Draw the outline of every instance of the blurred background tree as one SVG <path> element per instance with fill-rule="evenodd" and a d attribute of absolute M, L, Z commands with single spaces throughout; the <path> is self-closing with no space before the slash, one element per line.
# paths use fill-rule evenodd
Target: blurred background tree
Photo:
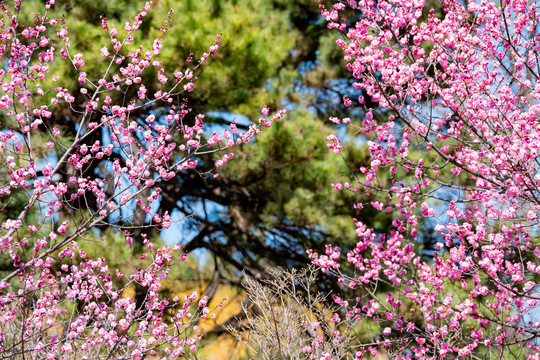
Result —
<path fill-rule="evenodd" d="M 166 291 L 181 293 L 187 287 L 196 287 L 211 296 L 240 285 L 242 270 L 256 279 L 267 277 L 266 268 L 276 266 L 291 267 L 307 264 L 306 248 L 324 252 L 324 244 L 339 242 L 343 248 L 352 247 L 356 241 L 352 218 L 356 217 L 382 231 L 388 228 L 390 219 L 368 209 L 358 212 L 351 204 L 366 201 L 365 194 L 334 190 L 331 184 L 349 182 L 347 166 L 356 169 L 366 164 L 368 158 L 365 139 L 328 121 L 329 116 L 360 118 L 364 109 L 374 106 L 367 97 L 361 107 L 356 99 L 363 94 L 352 87 L 352 80 L 345 68 L 341 53 L 335 49 L 334 34 L 327 30 L 316 3 L 311 0 L 159 0 L 155 4 L 136 40 L 151 49 L 150 34 L 158 34 L 170 8 L 176 11 L 163 44 L 162 57 L 164 68 L 196 66 L 197 60 L 220 33 L 222 41 L 218 54 L 203 71 L 195 72 L 198 79 L 195 91 L 183 94 L 193 109 L 192 115 L 203 113 L 217 132 L 236 121 L 240 130 L 248 124 L 248 118 L 255 122 L 264 104 L 272 109 L 287 108 L 288 117 L 257 139 L 257 144 L 245 144 L 215 178 L 204 172 L 187 171 L 178 175 L 174 181 L 155 185 L 162 188 L 158 214 L 171 213 L 175 224 L 167 231 L 147 234 L 157 242 L 178 243 L 193 255 L 192 266 L 178 269 L 177 282 L 171 283 Z M 84 54 L 88 78 L 100 72 L 100 48 L 107 45 L 101 15 L 106 17 L 111 27 L 124 28 L 120 20 L 137 13 L 145 1 L 119 0 L 93 2 L 78 0 L 57 0 L 53 13 L 64 17 L 73 49 Z M 125 253 L 127 245 L 114 239 L 114 230 L 131 231 L 136 242 L 131 250 L 137 255 L 141 241 L 139 228 L 152 222 L 151 216 L 136 215 L 116 222 L 115 230 L 103 226 L 96 230 L 97 237 L 108 241 L 95 243 L 95 257 L 105 252 L 116 254 L 110 266 L 125 266 L 136 257 Z M 73 109 L 59 107 L 51 120 L 68 137 L 77 130 L 70 117 Z M 343 162 L 338 162 L 326 145 L 326 136 L 337 131 L 344 141 Z M 125 161 L 120 154 L 114 153 L 100 163 L 89 163 L 82 171 L 108 177 L 106 161 Z M 72 202 L 65 215 L 74 217 L 77 213 L 96 206 L 95 201 L 88 196 L 84 201 Z M 74 68 L 50 69 L 65 79 L 72 79 L 71 88 L 81 88 Z M 209 155 L 198 159 L 208 173 L 213 171 L 215 158 Z M 85 141 L 90 145 L 97 141 L 104 143 L 108 135 L 97 131 Z M 132 114 L 135 120 L 150 112 L 161 115 L 160 108 L 146 108 Z M 161 83 L 142 80 L 150 94 L 161 89 Z M 6 217 L 10 210 L 20 208 L 20 203 L 3 204 Z M 60 175 L 66 179 L 73 175 L 74 169 L 64 168 Z M 73 107 L 83 106 L 86 97 L 81 93 Z M 353 99 L 353 107 L 343 105 L 343 96 Z M 332 282 L 325 283 L 323 278 L 319 286 L 326 292 Z M 218 335 L 223 330 L 217 326 L 210 329 Z M 133 296 L 146 296 L 131 288 Z M 126 100 L 136 94 L 125 94 Z M 232 316 L 228 323 L 236 322 Z M 198 278 L 196 285 L 190 281 Z"/>
<path fill-rule="evenodd" d="M 218 132 L 234 121 L 241 131 L 249 119 L 256 121 L 261 107 L 266 104 L 272 109 L 287 108 L 289 112 L 286 119 L 261 137 L 256 146 L 246 143 L 215 179 L 203 173 L 188 171 L 179 175 L 174 183 L 155 184 L 163 189 L 157 214 L 169 211 L 175 221 L 173 229 L 162 233 L 162 240 L 170 244 L 179 243 L 189 252 L 203 248 L 214 264 L 222 263 L 231 280 L 243 270 L 256 277 L 263 277 L 265 266 L 291 266 L 307 263 L 306 248 L 324 249 L 320 247 L 331 238 L 339 238 L 345 247 L 354 241 L 351 218 L 356 214 L 351 206 L 353 195 L 347 192 L 337 193 L 331 187 L 332 182 L 345 181 L 346 164 L 332 161 L 324 139 L 333 131 L 328 115 L 359 116 L 362 112 L 343 106 L 342 96 L 349 95 L 347 73 L 314 3 L 310 0 L 238 0 L 224 1 L 212 0 L 194 1 L 164 0 L 157 2 L 143 24 L 143 31 L 137 33 L 143 43 L 166 21 L 168 8 L 176 10 L 163 43 L 163 65 L 178 64 L 182 67 L 195 67 L 198 58 L 221 32 L 222 43 L 216 59 L 201 72 L 195 72 L 198 78 L 196 91 L 183 94 L 193 109 L 193 115 L 202 112 Z M 119 19 L 136 13 L 145 2 L 121 0 L 90 2 L 75 0 L 58 0 L 53 10 L 55 16 L 64 16 L 72 47 L 84 55 L 88 77 L 98 72 L 100 48 L 107 45 L 102 26 L 102 13 L 111 27 L 124 28 Z M 349 139 L 344 156 L 354 168 L 364 164 L 366 156 L 363 142 L 355 140 L 354 134 L 342 134 Z M 51 122 L 59 126 L 67 138 L 77 130 L 69 115 L 73 109 L 59 107 Z M 89 163 L 83 171 L 108 177 L 106 161 L 125 161 L 120 154 L 114 154 L 100 163 Z M 137 215 L 117 222 L 117 228 L 128 230 L 150 223 L 151 217 Z M 77 82 L 78 74 L 72 67 L 53 70 L 73 82 L 72 87 L 83 87 Z M 94 200 L 88 197 L 83 201 L 73 202 L 69 214 L 95 206 Z M 151 112 L 160 115 L 160 108 L 146 108 L 132 114 L 135 119 Z M 214 171 L 214 157 L 197 159 L 209 171 Z M 105 141 L 107 135 L 97 130 L 86 142 Z M 145 79 L 149 94 L 159 90 L 162 84 Z M 74 169 L 65 168 L 61 175 L 69 179 Z M 81 94 L 74 107 L 83 105 L 86 95 Z M 383 229 L 386 225 L 384 219 L 374 219 Z M 127 100 L 134 94 L 125 94 Z"/>

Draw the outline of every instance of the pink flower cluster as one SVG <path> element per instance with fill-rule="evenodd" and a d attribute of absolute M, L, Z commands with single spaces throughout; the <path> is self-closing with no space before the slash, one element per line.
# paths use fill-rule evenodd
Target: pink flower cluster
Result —
<path fill-rule="evenodd" d="M 126 22 L 123 30 L 112 28 L 103 15 L 102 25 L 111 44 L 102 44 L 100 51 L 104 72 L 96 78 L 87 73 L 88 57 L 81 53 L 72 54 L 68 28 L 63 20 L 47 18 L 54 0 L 47 0 L 42 13 L 35 14 L 35 23 L 19 24 L 23 11 L 33 11 L 17 0 L 13 6 L 2 5 L 4 17 L 0 24 L 0 57 L 6 61 L 0 72 L 0 107 L 4 119 L 0 136 L 0 171 L 3 180 L 0 189 L 3 204 L 8 204 L 22 195 L 25 199 L 18 216 L 3 221 L 0 231 L 0 254 L 10 261 L 0 283 L 0 352 L 5 358 L 90 359 L 134 358 L 139 359 L 155 356 L 165 359 L 182 357 L 185 352 L 194 352 L 201 337 L 196 330 L 197 321 L 210 315 L 213 309 L 207 307 L 208 299 L 194 293 L 182 300 L 168 298 L 159 292 L 173 264 L 185 259 L 185 254 L 175 255 L 180 247 L 155 249 L 142 225 L 135 222 L 142 215 L 151 219 L 148 226 L 158 230 L 169 228 L 175 219 L 168 213 L 154 213 L 162 193 L 159 185 L 173 178 L 179 173 L 197 168 L 199 155 L 228 150 L 216 168 L 233 158 L 232 148 L 246 142 L 284 116 L 283 110 L 270 116 L 270 109 L 265 106 L 258 124 L 253 123 L 245 133 L 239 133 L 234 123 L 222 134 L 207 134 L 203 115 L 194 116 L 181 94 L 195 90 L 196 73 L 218 49 L 221 40 L 219 36 L 192 69 L 165 69 L 159 58 L 173 10 L 149 49 L 135 43 L 135 36 L 152 5 L 148 1 L 131 22 Z M 127 252 L 136 239 L 144 248 L 137 270 L 130 275 L 108 267 L 107 258 L 89 259 L 85 250 L 87 239 L 102 236 L 97 227 L 105 224 L 125 239 Z M 58 61 L 78 71 L 78 90 L 63 87 L 63 79 L 49 72 Z M 63 136 L 64 129 L 53 115 L 56 110 L 67 112 L 66 123 L 74 123 L 75 133 Z M 151 84 L 144 84 L 143 79 L 153 73 L 161 88 L 150 94 Z M 134 287 L 144 292 L 143 298 L 134 299 L 125 295 L 124 289 Z M 75 203 L 84 204 L 88 208 L 72 211 Z M 117 219 L 134 223 L 132 227 L 123 227 Z M 86 171 L 90 164 L 98 164 L 96 172 Z"/>
<path fill-rule="evenodd" d="M 441 1 L 439 14 L 422 0 L 349 1 L 336 3 L 331 9 L 320 6 L 329 28 L 342 30 L 344 36 L 335 42 L 343 49 L 348 69 L 356 81 L 353 86 L 371 98 L 387 116 L 374 119 L 371 109 L 365 108 L 364 95 L 356 101 L 345 97 L 345 105 L 355 107 L 363 113 L 359 134 L 369 139 L 370 166 L 350 175 L 357 181 L 353 189 L 370 197 L 365 201 L 378 211 L 388 212 L 392 217 L 391 229 L 383 233 L 356 220 L 358 243 L 346 256 L 347 266 L 339 266 L 338 259 L 309 252 L 315 265 L 336 275 L 340 283 L 355 283 L 362 295 L 353 302 L 336 302 L 347 312 L 347 318 L 381 330 L 371 333 L 371 344 L 358 344 L 362 348 L 381 349 L 392 359 L 446 359 L 459 357 L 486 358 L 496 354 L 500 357 L 537 358 L 540 327 L 536 313 L 540 255 L 537 214 L 540 209 L 540 126 L 540 63 L 537 54 L 540 49 L 540 39 L 537 35 L 539 2 L 516 0 L 462 2 L 455 0 Z M 357 18 L 347 19 L 339 14 L 346 9 L 359 12 Z M 437 242 L 432 249 L 422 249 L 431 235 Z M 331 150 L 339 149 L 335 136 L 329 138 Z"/>

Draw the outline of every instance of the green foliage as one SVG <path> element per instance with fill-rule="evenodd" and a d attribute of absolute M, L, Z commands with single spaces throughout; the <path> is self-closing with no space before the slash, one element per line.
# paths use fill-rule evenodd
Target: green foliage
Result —
<path fill-rule="evenodd" d="M 266 96 L 259 94 L 267 92 L 263 83 L 275 74 L 287 56 L 294 43 L 294 31 L 283 10 L 274 8 L 270 0 L 254 0 L 217 1 L 213 0 L 191 1 L 166 0 L 155 3 L 146 17 L 140 30 L 134 33 L 135 43 L 142 44 L 144 49 L 151 49 L 153 41 L 167 21 L 169 8 L 174 10 L 167 34 L 163 38 L 163 48 L 160 59 L 169 79 L 174 79 L 172 72 L 176 69 L 183 70 L 187 67 L 194 67 L 200 57 L 221 33 L 222 42 L 219 51 L 211 66 L 198 73 L 197 91 L 186 95 L 192 97 L 191 105 L 199 112 L 217 109 L 235 112 L 241 109 L 253 114 L 261 107 Z M 64 16 L 69 33 L 71 57 L 80 52 L 84 57 L 86 65 L 80 69 L 88 73 L 88 78 L 97 80 L 107 69 L 108 61 L 101 56 L 100 49 L 104 46 L 113 52 L 107 31 L 102 28 L 101 15 L 107 16 L 110 28 L 118 28 L 120 39 L 125 36 L 123 21 L 129 16 L 132 20 L 145 1 L 126 1 L 90 2 L 74 0 L 65 0 L 58 3 L 49 14 L 49 18 Z M 77 81 L 78 73 L 74 68 L 63 63 L 55 63 L 50 69 L 61 78 L 64 86 L 71 89 L 80 86 Z M 149 73 L 142 79 L 150 94 L 162 87 L 154 75 Z M 137 48 L 127 46 L 127 50 L 123 49 L 121 55 L 126 55 Z M 191 64 L 187 60 L 192 52 L 194 60 Z M 54 84 L 42 84 L 44 89 Z"/>
<path fill-rule="evenodd" d="M 335 192 L 330 185 L 346 171 L 344 162 L 335 161 L 335 155 L 326 147 L 325 138 L 333 130 L 318 120 L 313 118 L 313 114 L 301 109 L 298 109 L 289 115 L 286 121 L 276 124 L 267 132 L 257 139 L 255 146 L 246 147 L 228 167 L 224 169 L 223 175 L 235 183 L 251 184 L 246 190 L 266 201 L 257 216 L 261 216 L 264 224 L 268 226 L 278 226 L 287 221 L 297 224 L 302 224 L 311 228 L 322 227 L 337 236 L 352 236 L 350 224 L 350 211 L 346 210 L 351 204 L 351 194 Z"/>

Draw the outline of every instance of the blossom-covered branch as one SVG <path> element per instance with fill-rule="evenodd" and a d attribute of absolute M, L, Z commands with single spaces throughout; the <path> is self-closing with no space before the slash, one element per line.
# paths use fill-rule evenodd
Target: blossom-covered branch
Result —
<path fill-rule="evenodd" d="M 197 171 L 199 155 L 216 152 L 225 153 L 214 165 L 220 167 L 233 157 L 232 148 L 246 142 L 284 115 L 282 111 L 271 116 L 268 108 L 264 107 L 258 124 L 251 124 L 246 132 L 238 132 L 234 124 L 220 132 L 207 133 L 202 114 L 193 116 L 184 94 L 194 90 L 199 68 L 206 65 L 219 46 L 220 36 L 189 69 L 165 69 L 159 59 L 163 39 L 173 18 L 173 10 L 149 49 L 135 43 L 136 36 L 152 5 L 147 2 L 133 20 L 118 30 L 102 15 L 102 28 L 108 39 L 101 48 L 101 73 L 97 76 L 85 72 L 85 55 L 71 48 L 68 29 L 64 19 L 48 18 L 55 0 L 49 0 L 31 23 L 24 23 L 24 2 L 16 1 L 12 7 L 1 4 L 0 33 L 0 56 L 4 65 L 0 72 L 0 101 L 2 130 L 0 134 L 0 197 L 4 207 L 21 200 L 24 204 L 15 217 L 5 219 L 0 230 L 0 253 L 7 264 L 0 278 L 0 348 L 3 358 L 31 358 L 141 359 L 154 354 L 175 359 L 187 351 L 195 351 L 199 338 L 194 324 L 213 310 L 195 293 L 182 299 L 168 299 L 160 294 L 161 283 L 172 265 L 185 259 L 179 246 L 154 248 L 147 229 L 168 229 L 174 220 L 169 213 L 159 214 L 154 211 L 162 190 L 156 184 L 172 180 L 179 172 Z M 135 273 L 124 273 L 124 269 L 110 269 L 105 258 L 89 259 L 84 248 L 92 240 L 106 241 L 104 227 L 114 229 L 125 238 L 127 252 L 136 240 L 144 248 Z M 78 88 L 62 87 L 64 79 L 54 73 L 60 63 L 68 63 L 78 80 Z M 141 302 L 123 294 L 132 283 L 146 290 Z M 151 95 L 144 82 L 154 76 L 163 87 Z M 203 176 L 218 176 L 207 166 Z"/>

